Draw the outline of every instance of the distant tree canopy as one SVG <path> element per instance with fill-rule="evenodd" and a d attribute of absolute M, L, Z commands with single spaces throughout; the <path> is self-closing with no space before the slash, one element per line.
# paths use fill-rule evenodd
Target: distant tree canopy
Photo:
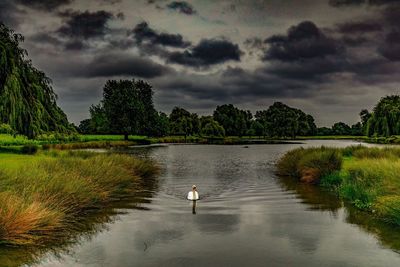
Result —
<path fill-rule="evenodd" d="M 273 137 L 289 137 L 294 138 L 298 135 L 315 135 L 317 129 L 312 116 L 306 114 L 302 111 L 298 109 L 292 108 L 280 102 L 276 102 L 266 110 L 262 111 L 257 111 L 255 117 L 257 122 L 261 123 L 263 130 L 263 135 Z"/>
<path fill-rule="evenodd" d="M 4 25 L 0 23 L 0 123 L 8 124 L 14 131 L 32 138 L 42 133 L 54 131 L 55 132 L 70 133 L 76 130 L 70 125 L 64 112 L 57 106 L 56 101 L 57 98 L 51 86 L 51 80 L 42 72 L 33 67 L 30 60 L 26 58 L 27 54 L 26 50 L 20 48 L 20 44 L 23 40 L 22 36 L 13 32 Z"/>
<path fill-rule="evenodd" d="M 200 121 L 197 114 L 193 113 L 191 113 L 188 111 L 184 109 L 179 107 L 174 107 L 169 117 L 170 123 L 170 130 L 171 134 L 176 135 L 182 135 L 186 137 L 189 135 L 194 135 L 199 133 L 200 123 Z"/>
<path fill-rule="evenodd" d="M 225 135 L 225 131 L 223 127 L 216 121 L 213 119 L 211 119 L 207 121 L 201 129 L 201 135 L 207 137 L 224 137 Z"/>
<path fill-rule="evenodd" d="M 255 119 L 250 111 L 241 110 L 231 104 L 222 105 L 217 107 L 212 116 L 205 116 L 199 117 L 196 113 L 192 113 L 181 107 L 174 107 L 169 116 L 154 109 L 152 98 L 153 93 L 150 85 L 143 81 L 108 81 L 104 88 L 103 99 L 100 104 L 91 106 L 90 111 L 91 118 L 81 122 L 79 128 L 82 133 L 114 133 L 124 134 L 127 138 L 128 134 L 139 134 L 152 136 L 180 135 L 185 137 L 195 135 L 206 137 L 242 136 L 287 137 L 293 138 L 298 135 L 316 135 L 317 131 L 313 117 L 298 109 L 292 108 L 279 102 L 275 103 L 266 110 L 256 112 Z"/>
<path fill-rule="evenodd" d="M 231 104 L 227 104 L 225 105 L 217 106 L 216 110 L 214 111 L 213 116 L 214 120 L 220 124 L 225 130 L 225 134 L 229 136 L 244 136 L 251 125 L 252 115 L 250 111 L 241 110 L 235 107 Z"/>
<path fill-rule="evenodd" d="M 365 117 L 364 121 L 366 121 L 365 131 L 368 136 L 383 136 L 387 137 L 393 135 L 400 135 L 400 95 L 393 95 L 391 96 L 387 96 L 382 98 L 374 108 L 372 113 Z M 363 115 L 367 113 L 362 111 Z M 363 120 L 363 117 L 360 113 L 360 115 Z"/>
<path fill-rule="evenodd" d="M 166 119 L 155 110 L 153 102 L 153 91 L 151 85 L 141 80 L 110 80 L 106 82 L 103 91 L 103 98 L 99 104 L 90 106 L 90 119 L 81 121 L 79 128 L 82 132 L 99 133 L 114 133 L 123 134 L 127 140 L 130 134 L 147 134 L 156 135 L 165 131 L 159 127 L 168 127 L 161 121 Z"/>

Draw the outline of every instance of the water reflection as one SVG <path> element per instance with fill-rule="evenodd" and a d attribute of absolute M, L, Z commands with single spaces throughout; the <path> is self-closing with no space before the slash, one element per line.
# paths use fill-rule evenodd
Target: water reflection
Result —
<path fill-rule="evenodd" d="M 300 197 L 303 203 L 307 204 L 310 210 L 314 210 L 329 211 L 332 217 L 337 218 L 339 211 L 343 213 L 346 222 L 355 225 L 361 229 L 377 237 L 382 244 L 382 245 L 390 248 L 399 253 L 400 253 L 400 229 L 397 227 L 386 223 L 376 218 L 369 213 L 357 209 L 350 205 L 339 200 L 333 193 L 325 191 L 317 186 L 306 184 L 301 184 L 290 178 L 286 177 L 280 177 L 281 184 L 288 190 L 294 190 Z"/>
<path fill-rule="evenodd" d="M 196 214 L 196 205 L 197 201 L 195 200 L 193 200 L 192 203 L 192 214 Z"/>
<path fill-rule="evenodd" d="M 400 257 L 389 248 L 397 249 L 400 230 L 368 221 L 364 215 L 345 207 L 336 197 L 311 186 L 296 183 L 291 179 L 281 179 L 275 176 L 275 161 L 286 151 L 300 145 L 249 145 L 247 149 L 240 146 L 213 146 L 191 145 L 142 148 L 120 151 L 156 160 L 162 169 L 161 175 L 154 180 L 140 181 L 141 188 L 133 198 L 121 200 L 107 211 L 104 218 L 99 214 L 98 222 L 90 225 L 98 230 L 77 233 L 76 243 L 67 246 L 64 253 L 57 244 L 54 248 L 56 256 L 49 256 L 49 248 L 44 248 L 39 266 L 125 266 L 313 266 L 400 266 Z M 186 200 L 187 190 L 194 183 L 201 189 L 201 200 L 190 203 Z M 322 144 L 344 146 L 352 143 L 336 141 L 320 143 L 311 141 L 305 145 L 312 146 Z M 32 256 L 29 252 L 18 252 L 15 257 L 21 263 L 30 263 L 23 255 Z M 376 245 L 376 237 L 381 240 L 383 246 Z M 5 252 L 10 259 L 12 252 Z"/>

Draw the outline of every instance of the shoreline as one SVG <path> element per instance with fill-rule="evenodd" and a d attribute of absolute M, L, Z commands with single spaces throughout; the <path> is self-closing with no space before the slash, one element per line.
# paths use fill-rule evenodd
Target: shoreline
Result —
<path fill-rule="evenodd" d="M 350 146 L 352 147 L 340 148 L 321 147 L 317 148 L 301 148 L 292 150 L 286 153 L 277 163 L 277 169 L 278 175 L 291 178 L 300 183 L 311 184 L 317 187 L 323 188 L 335 194 L 337 198 L 345 201 L 360 210 L 366 211 L 372 216 L 388 223 L 400 226 L 400 182 L 397 176 L 400 171 L 400 148 L 369 148 L 361 146 Z"/>
<path fill-rule="evenodd" d="M 155 163 L 147 160 L 138 159 L 128 155 L 112 154 L 102 154 L 84 151 L 51 151 L 49 152 L 41 152 L 35 155 L 0 154 L 3 163 L 0 169 L 2 175 L 0 197 L 2 208 L 0 212 L 0 245 L 5 246 L 41 246 L 64 239 L 68 239 L 71 235 L 86 219 L 108 207 L 114 201 L 135 196 L 143 180 L 150 179 L 160 171 Z"/>

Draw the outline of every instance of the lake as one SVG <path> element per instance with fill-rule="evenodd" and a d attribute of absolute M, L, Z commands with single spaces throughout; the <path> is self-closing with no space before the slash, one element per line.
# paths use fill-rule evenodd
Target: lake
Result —
<path fill-rule="evenodd" d="M 56 246 L 41 254 L 36 266 L 208 266 L 400 266 L 400 228 L 392 227 L 373 220 L 370 216 L 346 206 L 335 197 L 313 186 L 298 184 L 289 179 L 278 178 L 275 174 L 275 163 L 282 154 L 293 148 L 325 145 L 341 147 L 358 143 L 350 141 L 305 141 L 305 144 L 253 145 L 246 146 L 200 145 L 171 145 L 135 148 L 123 151 L 136 156 L 151 158 L 161 166 L 161 174 L 152 181 L 145 182 L 137 196 L 113 208 L 113 215 L 98 223 L 94 230 L 86 232 L 58 251 Z M 195 183 L 201 198 L 195 205 L 184 198 Z M 30 252 L 24 251 L 22 255 L 26 255 Z"/>

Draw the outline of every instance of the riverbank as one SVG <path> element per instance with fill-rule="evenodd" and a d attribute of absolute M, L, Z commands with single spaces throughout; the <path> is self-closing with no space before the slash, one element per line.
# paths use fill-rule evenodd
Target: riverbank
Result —
<path fill-rule="evenodd" d="M 66 237 L 88 216 L 99 211 L 111 202 L 124 197 L 134 195 L 137 184 L 157 173 L 158 169 L 153 162 L 134 158 L 127 155 L 64 151 L 51 151 L 49 152 L 41 152 L 35 155 L 0 154 L 1 163 L 0 168 L 0 201 L 1 205 L 0 212 L 0 244 L 7 245 L 33 245 L 38 246 L 51 242 L 56 242 L 61 238 Z"/>
<path fill-rule="evenodd" d="M 267 138 L 251 136 L 228 136 L 223 138 L 195 136 L 175 136 L 153 137 L 130 135 L 128 140 L 124 140 L 124 135 L 69 135 L 65 136 L 61 135 L 42 135 L 37 139 L 31 140 L 24 136 L 18 135 L 0 134 L 0 153 L 16 153 L 31 154 L 40 149 L 46 150 L 55 149 L 59 150 L 80 149 L 92 149 L 135 146 L 136 145 L 164 144 L 208 144 L 231 145 L 269 144 L 300 143 L 307 140 L 351 140 L 368 143 L 391 144 L 400 144 L 400 137 L 394 136 L 386 138 L 382 137 L 352 136 L 299 136 L 294 139 L 286 138 Z"/>
<path fill-rule="evenodd" d="M 351 203 L 359 209 L 367 211 L 375 216 L 388 222 L 400 226 L 400 179 L 397 178 L 400 171 L 400 149 L 396 148 L 368 148 L 360 146 L 354 146 L 340 149 L 323 147 L 317 148 L 301 148 L 290 151 L 283 156 L 277 163 L 278 174 L 285 176 L 289 176 L 296 179 L 300 182 L 315 184 L 328 189 L 336 193 L 338 197 Z"/>
<path fill-rule="evenodd" d="M 61 135 L 43 135 L 36 139 L 32 140 L 24 136 L 18 135 L 0 134 L 0 152 L 20 152 L 23 146 L 34 146 L 45 149 L 58 149 L 62 150 L 67 149 L 104 148 L 119 147 L 125 146 L 140 145 L 163 143 L 181 143 L 204 144 L 244 145 L 251 144 L 278 144 L 290 142 L 300 142 L 304 140 L 358 140 L 363 141 L 366 137 L 354 136 L 311 136 L 297 137 L 296 139 L 282 138 L 267 138 L 251 136 L 228 136 L 223 138 L 195 136 L 177 136 L 151 137 L 132 135 L 129 136 L 129 140 L 124 140 L 124 135 L 69 135 L 65 136 Z"/>

